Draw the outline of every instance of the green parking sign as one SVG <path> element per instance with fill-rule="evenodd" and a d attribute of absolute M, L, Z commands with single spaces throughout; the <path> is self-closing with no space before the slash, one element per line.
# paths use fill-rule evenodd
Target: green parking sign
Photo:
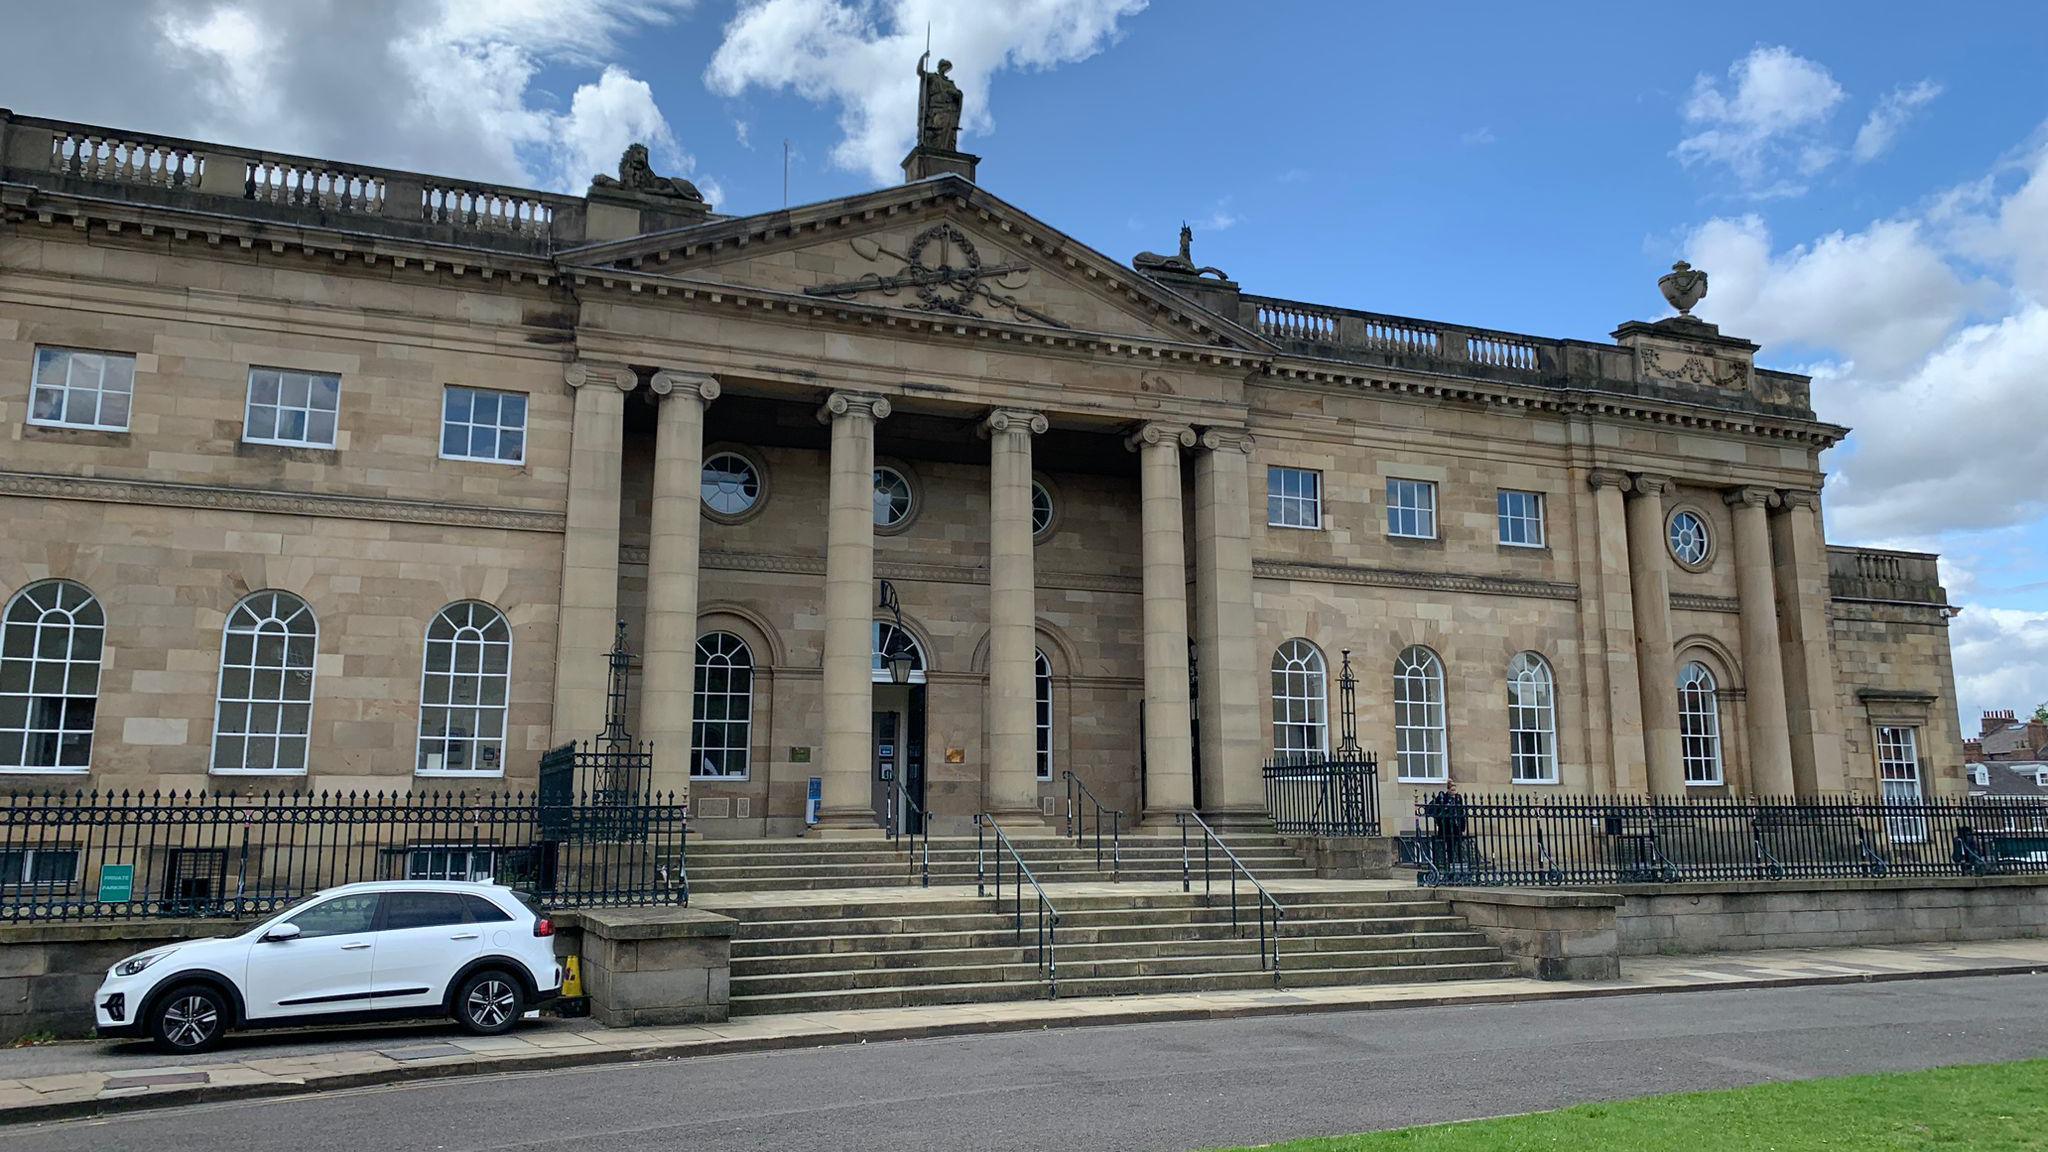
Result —
<path fill-rule="evenodd" d="M 129 903 L 133 897 L 134 866 L 129 864 L 103 866 L 99 875 L 97 900 L 102 903 Z"/>

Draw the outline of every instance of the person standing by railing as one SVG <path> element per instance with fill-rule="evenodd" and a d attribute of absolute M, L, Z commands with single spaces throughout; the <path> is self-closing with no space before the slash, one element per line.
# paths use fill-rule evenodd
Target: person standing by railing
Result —
<path fill-rule="evenodd" d="M 1465 837 L 1468 823 L 1465 800 L 1457 791 L 1454 782 L 1447 779 L 1443 788 L 1423 806 L 1423 815 L 1432 820 L 1438 862 L 1446 869 L 1453 868 L 1462 863 L 1462 844 Z"/>

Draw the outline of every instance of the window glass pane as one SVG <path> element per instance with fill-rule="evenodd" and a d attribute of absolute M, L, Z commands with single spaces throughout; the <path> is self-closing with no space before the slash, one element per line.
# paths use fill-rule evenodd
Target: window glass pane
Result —
<path fill-rule="evenodd" d="M 465 423 L 470 421 L 473 394 L 469 389 L 451 387 L 445 392 L 444 420 Z"/>
<path fill-rule="evenodd" d="M 289 922 L 300 928 L 302 938 L 307 938 L 369 932 L 373 926 L 379 897 L 374 893 L 339 897 L 311 907 L 290 918 Z"/>
<path fill-rule="evenodd" d="M 4 612 L 4 640 L 0 640 L 0 768 L 19 770 L 87 768 L 96 710 L 103 614 L 90 592 L 81 585 L 59 580 L 28 585 L 7 602 Z"/>
<path fill-rule="evenodd" d="M 693 712 L 692 776 L 702 777 L 745 777 L 749 768 L 751 725 L 752 658 L 750 650 L 737 635 L 714 631 L 701 637 L 697 644 Z"/>
<path fill-rule="evenodd" d="M 444 608 L 428 626 L 422 677 L 419 740 L 416 770 L 427 772 L 470 771 L 492 773 L 499 772 L 510 676 L 510 634 L 501 612 L 483 602 L 463 601 Z"/>
<path fill-rule="evenodd" d="M 385 906 L 383 931 L 392 931 L 453 925 L 467 923 L 468 917 L 463 896 L 455 893 L 404 891 L 384 893 Z"/>

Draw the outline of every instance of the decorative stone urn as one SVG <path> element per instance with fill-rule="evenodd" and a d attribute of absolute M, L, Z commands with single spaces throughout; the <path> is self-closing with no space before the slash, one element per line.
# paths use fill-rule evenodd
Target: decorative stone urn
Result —
<path fill-rule="evenodd" d="M 1691 309 L 1708 293 L 1708 275 L 1703 271 L 1694 270 L 1686 261 L 1681 260 L 1674 264 L 1671 272 L 1659 278 L 1658 285 L 1665 299 L 1683 316 L 1689 317 Z"/>

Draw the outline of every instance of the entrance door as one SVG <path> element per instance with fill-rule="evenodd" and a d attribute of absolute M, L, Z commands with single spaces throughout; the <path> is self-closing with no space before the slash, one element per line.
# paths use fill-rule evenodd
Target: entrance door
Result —
<path fill-rule="evenodd" d="M 904 750 L 899 743 L 899 712 L 890 710 L 872 712 L 872 729 L 874 741 L 874 753 L 872 758 L 871 795 L 877 822 L 886 828 L 896 780 L 904 759 Z"/>

